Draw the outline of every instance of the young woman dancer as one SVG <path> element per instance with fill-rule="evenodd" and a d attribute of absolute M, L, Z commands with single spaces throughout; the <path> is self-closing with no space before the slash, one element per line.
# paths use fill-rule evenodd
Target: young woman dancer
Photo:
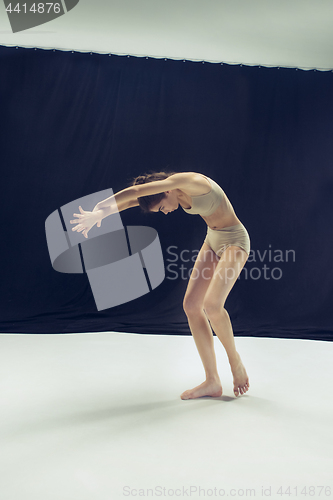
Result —
<path fill-rule="evenodd" d="M 137 177 L 131 186 L 98 203 L 91 212 L 85 211 L 79 206 L 80 214 L 75 214 L 71 224 L 78 224 L 71 230 L 81 232 L 87 239 L 89 230 L 96 224 L 100 228 L 102 219 L 114 212 L 115 203 L 119 212 L 140 205 L 144 211 L 168 213 L 176 210 L 180 205 L 188 214 L 199 214 L 207 223 L 207 234 L 196 260 L 187 288 L 183 305 L 193 337 L 205 370 L 206 380 L 200 385 L 181 394 L 181 399 L 190 399 L 206 396 L 219 397 L 222 393 L 222 387 L 217 368 L 212 329 L 225 348 L 233 375 L 234 391 L 235 396 L 243 395 L 249 388 L 249 380 L 243 364 L 235 346 L 233 331 L 229 316 L 224 306 L 229 293 L 247 260 L 250 250 L 250 241 L 248 233 L 238 218 L 229 200 L 219 185 L 209 178 L 199 173 L 188 172 L 169 174 L 161 172 Z"/>

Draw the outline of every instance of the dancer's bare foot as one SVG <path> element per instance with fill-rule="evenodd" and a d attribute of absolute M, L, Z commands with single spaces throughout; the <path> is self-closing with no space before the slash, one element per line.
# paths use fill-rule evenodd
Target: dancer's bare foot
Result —
<path fill-rule="evenodd" d="M 244 366 L 238 353 L 237 354 L 237 359 L 235 363 L 231 364 L 231 370 L 233 375 L 234 389 L 234 393 L 236 397 L 244 394 L 248 391 L 249 387 L 249 380 Z"/>
<path fill-rule="evenodd" d="M 187 390 L 179 396 L 184 400 L 197 398 L 205 396 L 218 397 L 222 396 L 222 387 L 221 383 L 219 379 L 211 379 L 207 380 L 200 385 L 190 390 Z"/>

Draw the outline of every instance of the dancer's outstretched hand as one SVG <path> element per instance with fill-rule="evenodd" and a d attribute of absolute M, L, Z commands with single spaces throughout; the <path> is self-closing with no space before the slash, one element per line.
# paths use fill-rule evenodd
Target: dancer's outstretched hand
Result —
<path fill-rule="evenodd" d="M 69 222 L 72 224 L 78 224 L 72 228 L 72 231 L 82 232 L 83 236 L 88 239 L 88 232 L 96 223 L 98 228 L 101 226 L 103 211 L 99 210 L 91 212 L 89 211 L 84 211 L 81 206 L 79 206 L 80 214 L 73 213 L 73 216 L 78 218 Z"/>

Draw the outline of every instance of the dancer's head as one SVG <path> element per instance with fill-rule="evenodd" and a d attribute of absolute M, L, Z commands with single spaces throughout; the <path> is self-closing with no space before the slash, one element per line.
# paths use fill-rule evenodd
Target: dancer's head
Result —
<path fill-rule="evenodd" d="M 145 212 L 149 212 L 165 198 L 167 197 L 166 192 L 162 192 L 157 194 L 140 197 L 138 199 L 139 204 L 141 209 Z M 148 183 L 150 182 L 163 180 L 174 174 L 174 172 L 152 172 L 154 173 L 146 174 L 142 175 L 135 178 L 132 185 L 136 185 Z"/>

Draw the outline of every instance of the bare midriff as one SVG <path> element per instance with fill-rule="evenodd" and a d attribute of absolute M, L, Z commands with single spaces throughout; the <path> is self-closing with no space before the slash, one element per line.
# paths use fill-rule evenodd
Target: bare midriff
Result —
<path fill-rule="evenodd" d="M 234 211 L 233 207 L 225 194 L 220 204 L 217 208 L 213 214 L 205 216 L 201 214 L 201 216 L 206 223 L 209 228 L 213 229 L 222 229 L 226 227 L 235 226 L 241 223 Z M 186 206 L 185 208 L 191 208 Z"/>
<path fill-rule="evenodd" d="M 201 215 L 201 216 L 209 227 L 214 230 L 217 230 L 236 225 L 241 224 L 241 222 L 236 215 L 234 210 L 228 198 L 224 193 L 223 199 L 218 207 L 212 215 L 206 216 Z M 187 209 L 191 208 L 190 204 L 191 198 L 190 196 L 185 194 L 185 195 L 185 199 L 181 199 L 183 207 Z"/>
<path fill-rule="evenodd" d="M 241 224 L 241 222 L 236 215 L 232 206 L 226 195 L 224 195 L 223 200 L 214 213 L 208 216 L 201 216 L 209 227 L 214 230 L 217 230 L 236 225 Z"/>

